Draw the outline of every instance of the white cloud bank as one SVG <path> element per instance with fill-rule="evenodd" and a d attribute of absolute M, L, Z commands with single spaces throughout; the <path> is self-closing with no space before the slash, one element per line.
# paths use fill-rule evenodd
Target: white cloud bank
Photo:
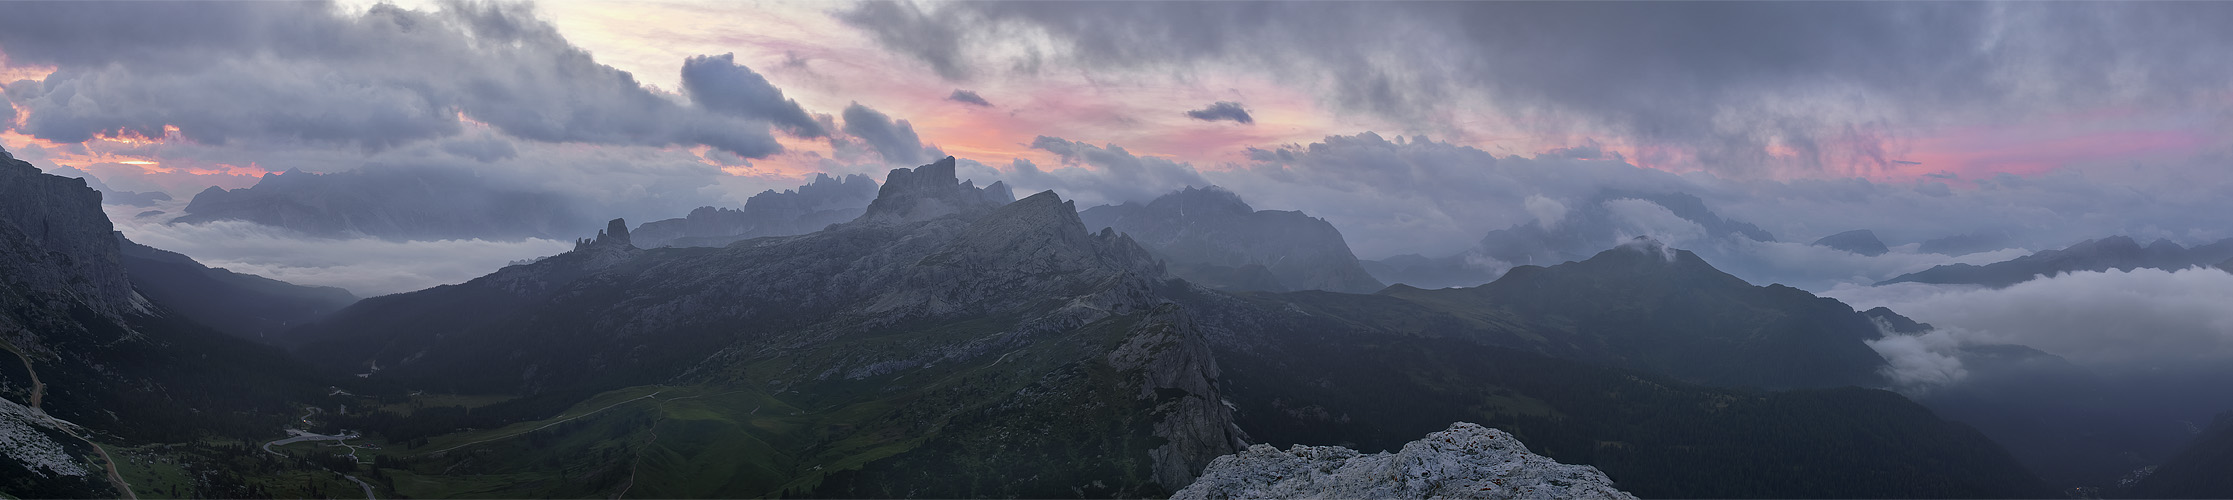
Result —
<path fill-rule="evenodd" d="M 460 283 L 493 272 L 513 261 L 557 254 L 571 249 L 571 242 L 543 239 L 515 241 L 459 240 L 423 241 L 388 241 L 375 238 L 331 239 L 307 237 L 287 230 L 240 221 L 223 221 L 198 225 L 162 224 L 176 213 L 135 219 L 140 207 L 106 206 L 116 229 L 135 242 L 188 255 L 205 265 L 305 285 L 341 287 L 363 297 L 405 292 L 446 284 Z"/>
<path fill-rule="evenodd" d="M 2084 367 L 2107 371 L 2139 370 L 2198 366 L 2233 361 L 2233 274 L 2217 269 L 2193 268 L 2173 271 L 2138 269 L 2132 271 L 2078 272 L 2024 282 L 2001 290 L 1975 286 L 1904 283 L 1876 287 L 1841 286 L 1824 293 L 1861 309 L 1883 306 L 1920 321 L 1933 324 L 1939 331 L 1921 336 L 1891 336 L 1870 344 L 1890 360 L 1895 376 L 1909 382 L 1952 382 L 1964 375 L 1958 361 L 1951 359 L 1960 346 L 1968 344 L 2020 344 L 2063 357 Z"/>

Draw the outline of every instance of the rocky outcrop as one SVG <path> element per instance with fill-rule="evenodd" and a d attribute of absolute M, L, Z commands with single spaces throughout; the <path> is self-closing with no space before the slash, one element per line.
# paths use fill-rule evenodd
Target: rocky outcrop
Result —
<path fill-rule="evenodd" d="M 972 181 L 959 181 L 956 175 L 956 159 L 950 156 L 936 162 L 911 169 L 893 169 L 880 189 L 876 198 L 856 222 L 875 225 L 888 225 L 923 221 L 956 214 L 975 214 L 1015 201 L 1013 193 L 1004 183 L 997 181 L 982 188 L 975 187 Z"/>
<path fill-rule="evenodd" d="M 1881 336 L 1873 320 L 1844 304 L 1783 285 L 1755 286 L 1718 269 L 1691 251 L 1672 248 L 1654 239 L 1639 237 L 1590 258 L 1549 267 L 1518 266 L 1495 281 L 1478 287 L 1430 290 L 1395 285 L 1380 293 L 1447 311 L 1488 324 L 1532 323 L 1536 333 L 1519 337 L 1537 339 L 1510 346 L 1674 376 L 1684 380 L 1718 386 L 1781 389 L 1876 385 L 1883 382 L 1879 369 L 1886 361 L 1863 343 Z"/>
<path fill-rule="evenodd" d="M 1132 203 L 1094 207 L 1080 214 L 1089 229 L 1111 228 L 1132 237 L 1169 263 L 1173 275 L 1210 287 L 1229 290 L 1268 291 L 1321 290 L 1370 294 L 1384 285 L 1363 269 L 1339 231 L 1326 221 L 1296 211 L 1256 210 L 1229 191 L 1212 185 L 1206 188 L 1189 187 L 1160 197 L 1147 204 Z"/>
<path fill-rule="evenodd" d="M 1811 245 L 1831 248 L 1866 256 L 1877 256 L 1889 252 L 1888 247 L 1877 238 L 1872 231 L 1865 229 L 1860 229 L 1830 235 L 1814 241 Z"/>
<path fill-rule="evenodd" d="M 608 222 L 606 229 L 600 231 L 595 237 L 576 240 L 575 250 L 579 251 L 595 247 L 623 247 L 634 248 L 632 237 L 624 219 L 614 219 Z"/>
<path fill-rule="evenodd" d="M 1167 441 L 1150 451 L 1155 481 L 1166 488 L 1177 489 L 1187 486 L 1217 458 L 1245 449 L 1247 437 L 1234 423 L 1232 409 L 1225 405 L 1216 383 L 1220 370 L 1197 325 L 1177 306 L 1166 306 L 1128 336 L 1126 342 L 1105 356 L 1112 367 L 1137 377 L 1139 399 L 1155 401 L 1153 435 Z"/>
<path fill-rule="evenodd" d="M 847 175 L 842 180 L 818 173 L 814 181 L 795 190 L 778 191 L 768 190 L 749 198 L 742 209 L 703 207 L 693 210 L 686 217 L 647 222 L 634 230 L 634 243 L 642 248 L 698 246 L 719 247 L 740 240 L 758 237 L 795 235 L 819 231 L 829 225 L 849 221 L 863 214 L 878 192 L 878 184 L 866 175 Z"/>
<path fill-rule="evenodd" d="M 1254 445 L 1241 454 L 1217 458 L 1194 484 L 1178 492 L 1173 499 L 1341 498 L 1372 499 L 1439 498 L 1528 499 L 1603 498 L 1631 499 L 1636 497 L 1618 489 L 1611 480 L 1592 466 L 1563 464 L 1528 451 L 1525 446 L 1506 432 L 1460 421 L 1443 430 L 1407 444 L 1397 453 L 1362 454 L 1344 447 L 1295 445 L 1285 452 L 1269 445 Z"/>

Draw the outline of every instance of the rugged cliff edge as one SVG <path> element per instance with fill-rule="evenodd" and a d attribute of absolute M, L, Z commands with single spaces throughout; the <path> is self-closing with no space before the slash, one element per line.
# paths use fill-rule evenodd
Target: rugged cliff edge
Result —
<path fill-rule="evenodd" d="M 1591 466 L 1563 464 L 1533 453 L 1506 432 L 1460 421 L 1443 430 L 1407 444 L 1397 453 L 1362 454 L 1344 447 L 1295 445 L 1285 452 L 1269 445 L 1256 445 L 1239 454 L 1216 458 L 1195 483 L 1173 495 L 1174 499 L 1331 498 L 1401 499 L 1406 498 L 1491 498 L 1495 499 L 1636 498 L 1618 489 L 1608 477 Z"/>
<path fill-rule="evenodd" d="M 634 230 L 634 243 L 641 248 L 702 246 L 719 247 L 741 240 L 759 237 L 805 234 L 821 230 L 829 225 L 849 221 L 861 215 L 877 195 L 879 183 L 864 175 L 847 175 L 840 179 L 818 174 L 813 181 L 794 190 L 777 191 L 768 190 L 748 198 L 741 210 L 708 206 L 697 208 L 684 217 L 647 222 Z"/>

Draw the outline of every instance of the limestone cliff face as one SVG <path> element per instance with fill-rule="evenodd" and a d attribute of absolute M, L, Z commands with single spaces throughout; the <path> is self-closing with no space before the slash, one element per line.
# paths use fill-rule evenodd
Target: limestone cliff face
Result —
<path fill-rule="evenodd" d="M 0 150 L 0 276 L 12 290 L 55 291 L 95 311 L 113 317 L 133 308 L 134 296 L 110 222 L 100 208 L 101 194 L 87 186 L 84 180 L 50 175 Z"/>
<path fill-rule="evenodd" d="M 1152 318 L 1134 329 L 1123 344 L 1105 356 L 1110 365 L 1136 378 L 1139 399 L 1155 401 L 1153 435 L 1168 442 L 1150 450 L 1154 480 L 1165 488 L 1180 489 L 1192 483 L 1216 458 L 1243 450 L 1247 445 L 1247 436 L 1234 422 L 1232 409 L 1225 405 L 1216 381 L 1220 375 L 1218 365 L 1198 326 L 1178 307 L 1168 306 L 1154 312 Z"/>
<path fill-rule="evenodd" d="M 950 156 L 939 161 L 912 169 L 893 169 L 858 223 L 885 225 L 924 221 L 956 214 L 974 214 L 1015 201 L 1013 194 L 1005 184 L 997 181 L 982 188 L 974 187 L 974 181 L 958 181 L 955 171 L 955 158 Z"/>
<path fill-rule="evenodd" d="M 1459 421 L 1447 429 L 1410 443 L 1395 453 L 1364 454 L 1342 447 L 1297 445 L 1284 452 L 1268 445 L 1255 445 L 1242 453 L 1216 459 L 1197 482 L 1174 495 L 1174 499 L 1341 498 L 1399 499 L 1420 498 L 1543 499 L 1595 498 L 1632 499 L 1636 497 L 1616 488 L 1611 480 L 1592 466 L 1563 464 L 1528 451 L 1524 445 L 1505 432 Z"/>

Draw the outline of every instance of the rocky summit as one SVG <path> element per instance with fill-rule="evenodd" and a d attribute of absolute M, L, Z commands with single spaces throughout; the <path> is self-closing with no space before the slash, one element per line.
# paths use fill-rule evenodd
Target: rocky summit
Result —
<path fill-rule="evenodd" d="M 1345 447 L 1296 445 L 1284 451 L 1269 445 L 1254 445 L 1244 452 L 1216 459 L 1196 482 L 1174 495 L 1174 499 L 1335 498 L 1382 499 L 1431 498 L 1520 499 L 1614 498 L 1629 499 L 1637 498 L 1617 488 L 1607 476 L 1591 466 L 1564 464 L 1530 452 L 1520 441 L 1505 432 L 1460 421 L 1446 429 L 1405 445 L 1396 453 L 1363 454 Z"/>

